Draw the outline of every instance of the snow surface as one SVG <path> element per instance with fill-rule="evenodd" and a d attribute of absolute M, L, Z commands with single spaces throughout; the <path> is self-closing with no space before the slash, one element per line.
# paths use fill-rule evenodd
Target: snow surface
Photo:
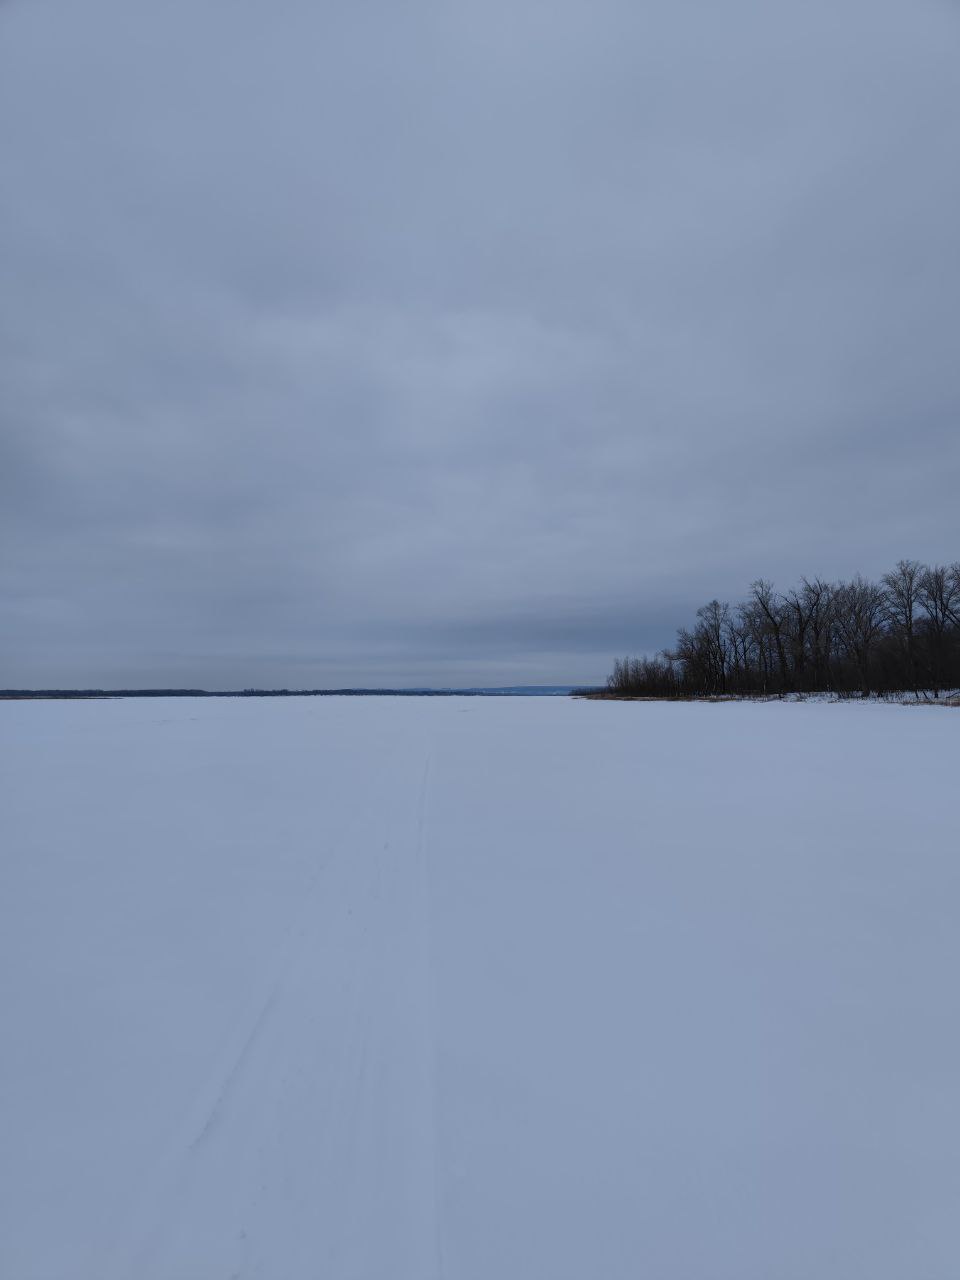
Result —
<path fill-rule="evenodd" d="M 205 1280 L 233 1277 L 359 1280 L 954 1280 L 960 1268 L 960 866 L 956 814 L 960 713 L 946 709 L 845 705 L 595 703 L 557 699 L 303 699 L 0 703 L 3 841 L 0 889 L 0 1275 L 11 1280 Z"/>

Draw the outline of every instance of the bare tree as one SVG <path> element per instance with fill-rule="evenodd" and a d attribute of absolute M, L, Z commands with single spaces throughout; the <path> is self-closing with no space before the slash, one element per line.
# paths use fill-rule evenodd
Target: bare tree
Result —
<path fill-rule="evenodd" d="M 925 628 L 928 644 L 928 672 L 932 681 L 934 696 L 938 697 L 944 685 L 950 642 L 949 629 L 956 626 L 960 607 L 960 566 L 955 564 L 949 567 L 935 566 L 923 570 L 918 584 L 918 602 L 925 615 Z"/>
<path fill-rule="evenodd" d="M 752 600 L 765 620 L 774 644 L 778 664 L 781 692 L 789 688 L 789 677 L 784 639 L 785 607 L 783 599 L 775 592 L 772 583 L 759 578 L 751 584 Z"/>
<path fill-rule="evenodd" d="M 884 617 L 884 599 L 881 588 L 857 575 L 850 583 L 842 584 L 837 593 L 837 621 L 843 645 L 850 660 L 854 663 L 859 674 L 861 691 L 864 696 L 869 694 L 871 687 L 871 658 L 880 635 Z"/>
<path fill-rule="evenodd" d="M 831 660 L 833 647 L 834 621 L 834 587 L 818 578 L 812 582 L 805 578 L 802 582 L 803 605 L 808 621 L 806 634 L 812 671 L 812 688 L 819 690 L 832 688 Z"/>
<path fill-rule="evenodd" d="M 618 659 L 608 683 L 612 691 L 647 696 L 784 692 L 789 690 L 876 693 L 912 690 L 917 697 L 923 684 L 938 696 L 943 688 L 960 686 L 960 562 L 928 568 L 913 560 L 903 560 L 877 584 L 858 576 L 848 583 L 833 584 L 820 579 L 801 579 L 801 586 L 781 596 L 768 580 L 753 581 L 749 597 L 734 609 L 716 599 L 699 609 L 693 630 L 679 629 L 675 649 L 652 657 Z"/>
<path fill-rule="evenodd" d="M 730 619 L 729 605 L 715 599 L 697 611 L 699 633 L 713 673 L 714 692 L 726 693 L 729 650 L 728 627 Z"/>
<path fill-rule="evenodd" d="M 885 611 L 895 639 L 901 644 L 913 692 L 918 692 L 919 682 L 915 624 L 921 590 L 923 570 L 919 562 L 912 560 L 900 560 L 894 570 L 883 577 Z"/>

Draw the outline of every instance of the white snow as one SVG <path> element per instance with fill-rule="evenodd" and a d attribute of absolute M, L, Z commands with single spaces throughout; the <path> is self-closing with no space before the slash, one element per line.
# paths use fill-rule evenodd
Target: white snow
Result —
<path fill-rule="evenodd" d="M 301 699 L 0 703 L 0 999 L 0 1275 L 11 1280 L 300 1280 L 914 1280 L 955 1280 L 960 1264 L 960 851 L 956 815 L 960 711 L 875 705 L 626 704 L 544 699 Z"/>

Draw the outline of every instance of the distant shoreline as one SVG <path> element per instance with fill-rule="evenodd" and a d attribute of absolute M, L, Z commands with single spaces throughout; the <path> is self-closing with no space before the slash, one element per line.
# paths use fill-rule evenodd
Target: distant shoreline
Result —
<path fill-rule="evenodd" d="M 412 689 L 355 687 L 327 689 L 253 689 L 222 691 L 197 689 L 90 689 L 0 690 L 0 700 L 84 700 L 138 698 L 257 698 L 358 696 L 450 697 L 454 696 L 493 697 L 569 696 L 582 690 L 580 686 L 529 685 L 525 686 L 450 688 L 416 688 Z"/>

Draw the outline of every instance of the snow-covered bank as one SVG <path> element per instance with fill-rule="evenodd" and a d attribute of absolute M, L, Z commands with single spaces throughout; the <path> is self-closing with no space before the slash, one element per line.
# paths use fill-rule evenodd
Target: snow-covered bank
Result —
<path fill-rule="evenodd" d="M 904 691 L 863 694 L 859 693 L 813 692 L 788 692 L 777 694 L 745 693 L 677 695 L 673 697 L 645 694 L 634 694 L 602 688 L 573 690 L 573 696 L 599 701 L 668 702 L 741 702 L 750 703 L 769 702 L 792 703 L 846 703 L 853 702 L 889 705 L 895 704 L 914 706 L 960 706 L 960 689 Z"/>
<path fill-rule="evenodd" d="M 879 705 L 675 704 L 452 698 L 25 703 L 0 705 L 3 852 L 0 861 L 0 970 L 4 1047 L 0 1060 L 0 1275 L 26 1280 L 196 1280 L 234 1276 L 473 1280 L 837 1278 L 954 1280 L 960 1132 L 960 872 L 954 798 L 960 755 L 960 717 Z"/>

